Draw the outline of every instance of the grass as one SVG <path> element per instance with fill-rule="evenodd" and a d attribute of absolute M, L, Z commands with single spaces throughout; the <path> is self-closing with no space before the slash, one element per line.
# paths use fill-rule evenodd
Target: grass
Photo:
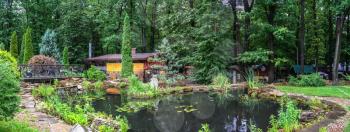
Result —
<path fill-rule="evenodd" d="M 30 127 L 28 123 L 24 122 L 17 121 L 13 120 L 9 121 L 0 121 L 0 132 L 40 132 L 37 129 Z"/>
<path fill-rule="evenodd" d="M 331 97 L 337 97 L 341 98 L 350 99 L 350 86 L 331 86 L 313 87 L 305 87 L 287 86 L 277 86 L 277 88 L 281 91 L 285 92 L 292 93 L 304 94 L 310 96 L 314 96 Z"/>

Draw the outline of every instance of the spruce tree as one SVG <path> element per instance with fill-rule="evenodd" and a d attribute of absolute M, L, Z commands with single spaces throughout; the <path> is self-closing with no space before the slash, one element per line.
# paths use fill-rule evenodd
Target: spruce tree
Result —
<path fill-rule="evenodd" d="M 18 45 L 17 34 L 14 30 L 14 32 L 12 32 L 10 44 L 10 51 L 11 55 L 15 58 L 18 58 Z"/>
<path fill-rule="evenodd" d="M 27 63 L 30 60 L 34 53 L 33 52 L 32 38 L 31 34 L 32 30 L 31 28 L 27 28 L 23 38 L 24 40 L 24 48 L 23 63 Z"/>
<path fill-rule="evenodd" d="M 69 65 L 68 51 L 68 47 L 65 47 L 63 51 L 63 64 L 65 65 Z"/>
<path fill-rule="evenodd" d="M 42 40 L 40 44 L 39 43 L 40 50 L 40 54 L 51 57 L 55 58 L 56 60 L 60 60 L 60 53 L 57 44 L 57 40 L 55 31 L 48 29 L 47 29 L 44 35 L 43 37 L 42 35 Z"/>
<path fill-rule="evenodd" d="M 133 73 L 133 64 L 131 50 L 131 35 L 130 22 L 129 17 L 126 13 L 126 15 L 124 19 L 123 31 L 122 40 L 122 51 L 121 49 L 122 57 L 122 64 L 121 75 L 124 79 L 125 78 L 132 75 Z"/>

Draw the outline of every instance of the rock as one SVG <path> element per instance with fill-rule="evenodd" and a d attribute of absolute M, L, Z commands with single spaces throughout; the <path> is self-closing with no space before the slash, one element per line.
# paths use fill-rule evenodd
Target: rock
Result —
<path fill-rule="evenodd" d="M 106 93 L 109 94 L 115 95 L 120 94 L 120 90 L 116 88 L 108 88 L 107 90 L 106 88 Z"/>
<path fill-rule="evenodd" d="M 89 129 L 82 126 L 78 124 L 76 125 L 74 125 L 72 129 L 71 128 L 70 132 L 89 132 Z"/>
<path fill-rule="evenodd" d="M 301 118 L 299 119 L 303 122 L 307 122 L 311 121 L 317 117 L 317 116 L 314 112 L 310 111 L 303 111 L 301 114 Z"/>
<path fill-rule="evenodd" d="M 35 108 L 35 102 L 31 101 L 24 104 L 25 109 L 26 108 Z"/>
<path fill-rule="evenodd" d="M 77 87 L 80 91 L 81 90 L 83 89 L 82 85 L 77 85 Z"/>
<path fill-rule="evenodd" d="M 186 87 L 182 90 L 185 92 L 192 92 L 193 90 L 193 88 L 191 87 Z"/>
<path fill-rule="evenodd" d="M 99 126 L 104 125 L 109 126 L 115 129 L 116 130 L 120 129 L 119 128 L 119 126 L 117 122 L 115 121 L 117 120 L 107 119 L 96 117 L 92 122 L 90 126 L 90 128 L 97 130 L 98 130 Z"/>

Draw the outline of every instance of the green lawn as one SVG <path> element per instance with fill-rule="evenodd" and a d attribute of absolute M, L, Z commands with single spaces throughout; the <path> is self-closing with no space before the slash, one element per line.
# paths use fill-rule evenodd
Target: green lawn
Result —
<path fill-rule="evenodd" d="M 315 87 L 304 87 L 286 86 L 277 86 L 278 89 L 284 92 L 293 93 L 306 94 L 304 95 L 315 96 L 332 97 L 336 97 L 350 99 L 350 86 L 333 86 Z"/>

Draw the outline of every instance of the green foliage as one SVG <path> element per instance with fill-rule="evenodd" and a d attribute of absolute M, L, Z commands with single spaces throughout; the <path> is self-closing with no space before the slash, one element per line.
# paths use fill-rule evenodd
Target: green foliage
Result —
<path fill-rule="evenodd" d="M 31 127 L 30 127 L 28 123 L 12 120 L 8 121 L 0 121 L 0 131 L 3 132 L 39 132 L 38 130 Z"/>
<path fill-rule="evenodd" d="M 131 51 L 132 42 L 131 39 L 131 30 L 129 17 L 127 14 L 124 19 L 123 33 L 122 46 L 122 51 L 121 49 L 122 57 L 122 63 L 121 76 L 124 78 L 126 78 L 132 75 L 133 73 L 133 63 Z"/>
<path fill-rule="evenodd" d="M 20 98 L 19 98 L 18 94 L 20 90 L 20 85 L 18 76 L 13 72 L 12 64 L 6 61 L 4 61 L 0 59 L 0 107 L 0 120 L 8 119 L 13 117 L 15 112 L 17 112 L 19 109 Z"/>
<path fill-rule="evenodd" d="M 99 131 L 100 132 L 115 132 L 114 128 L 112 127 L 110 127 L 105 125 L 101 125 L 98 127 Z"/>
<path fill-rule="evenodd" d="M 269 62 L 269 57 L 272 53 L 273 52 L 260 48 L 256 49 L 258 50 L 252 51 L 248 51 L 243 53 L 238 56 L 237 60 L 242 63 L 248 64 L 261 63 L 265 63 Z"/>
<path fill-rule="evenodd" d="M 328 132 L 327 129 L 327 127 L 321 127 L 319 130 L 319 132 Z M 345 130 L 345 132 L 346 132 L 346 131 Z"/>
<path fill-rule="evenodd" d="M 252 132 L 263 132 L 262 129 L 256 127 L 256 125 L 252 123 L 252 120 L 250 120 L 249 130 Z"/>
<path fill-rule="evenodd" d="M 18 78 L 20 75 L 19 70 L 18 72 L 17 62 L 16 60 L 9 52 L 0 50 L 0 62 L 6 62 L 10 64 L 11 70 Z"/>
<path fill-rule="evenodd" d="M 35 97 L 39 97 L 46 98 L 51 96 L 55 94 L 55 88 L 53 86 L 47 85 L 40 85 L 39 87 L 32 90 L 32 95 Z"/>
<path fill-rule="evenodd" d="M 103 81 L 107 79 L 105 78 L 107 78 L 105 73 L 97 68 L 97 67 L 92 65 L 85 73 L 84 71 L 83 77 L 91 81 Z"/>
<path fill-rule="evenodd" d="M 40 54 L 43 55 L 55 58 L 56 60 L 60 60 L 61 59 L 60 52 L 58 48 L 57 41 L 57 35 L 55 31 L 50 29 L 47 29 L 44 35 L 42 36 L 41 43 L 39 43 L 40 50 Z"/>
<path fill-rule="evenodd" d="M 288 84 L 294 86 L 301 86 L 299 87 L 306 86 L 312 86 L 316 87 L 321 86 L 325 86 L 326 84 L 324 79 L 317 73 L 313 73 L 313 74 L 306 75 L 302 75 L 298 78 L 294 78 L 296 77 L 290 76 L 289 79 Z"/>
<path fill-rule="evenodd" d="M 0 43 L 0 50 L 5 50 L 5 44 L 1 42 Z"/>
<path fill-rule="evenodd" d="M 24 51 L 20 51 L 23 52 L 24 52 L 23 55 L 23 61 L 24 65 L 26 63 L 33 57 L 34 53 L 34 49 L 32 43 L 32 30 L 31 28 L 27 28 L 25 33 L 24 34 L 23 38 L 24 40 Z"/>
<path fill-rule="evenodd" d="M 149 84 L 145 84 L 138 79 L 135 75 L 133 75 L 128 77 L 129 85 L 128 89 L 127 90 L 127 94 L 132 97 L 154 97 L 158 95 L 158 93 L 156 89 L 154 88 Z"/>
<path fill-rule="evenodd" d="M 322 109 L 326 108 L 326 105 L 321 102 L 322 101 L 316 98 L 312 98 L 305 103 L 308 105 L 313 109 Z"/>
<path fill-rule="evenodd" d="M 206 124 L 201 124 L 201 129 L 198 130 L 198 132 L 211 132 L 210 127 L 209 129 L 209 124 L 208 124 L 204 123 Z"/>
<path fill-rule="evenodd" d="M 10 52 L 11 54 L 14 58 L 18 58 L 19 53 L 18 48 L 18 40 L 17 33 L 14 31 L 11 36 L 10 48 Z"/>
<path fill-rule="evenodd" d="M 120 127 L 119 130 L 119 132 L 127 132 L 128 130 L 129 128 L 130 130 L 130 126 L 128 125 L 128 121 L 126 117 L 117 116 L 116 119 Z"/>
<path fill-rule="evenodd" d="M 55 95 L 45 100 L 44 105 L 44 110 L 45 108 L 48 112 L 48 113 L 59 116 L 62 119 L 66 122 L 70 124 L 77 124 L 77 123 L 81 125 L 88 125 L 89 121 L 88 115 L 85 113 L 90 112 L 92 112 L 90 106 L 84 106 L 84 108 L 81 108 L 81 106 L 77 105 L 73 108 L 68 104 L 62 102 L 57 95 Z"/>
<path fill-rule="evenodd" d="M 65 47 L 63 51 L 63 64 L 65 65 L 69 65 L 70 64 L 69 61 L 69 57 L 68 57 L 69 55 L 68 51 L 68 47 Z"/>
<path fill-rule="evenodd" d="M 278 132 L 278 130 L 279 128 L 284 130 L 286 132 L 291 132 L 299 128 L 300 126 L 299 121 L 301 112 L 294 103 L 295 102 L 289 101 L 291 100 L 284 96 L 280 102 L 281 107 L 279 111 L 278 112 L 278 117 L 276 120 L 274 116 L 271 116 L 270 123 L 271 127 L 269 129 L 270 132 Z"/>
<path fill-rule="evenodd" d="M 220 89 L 224 89 L 226 92 L 231 86 L 231 84 L 229 78 L 224 74 L 221 73 L 219 74 L 215 77 L 214 77 L 212 81 L 212 85 L 216 86 L 214 87 L 219 87 Z"/>
<path fill-rule="evenodd" d="M 177 53 L 170 47 L 172 46 L 166 38 L 164 39 L 163 39 L 157 50 L 156 49 L 157 55 L 149 59 L 148 61 L 153 62 L 155 62 L 156 63 L 150 67 L 155 70 L 164 71 L 164 74 L 161 74 L 157 75 L 158 79 L 161 81 L 166 83 L 168 85 L 166 86 L 171 86 L 175 84 L 180 80 L 183 80 L 185 77 L 179 73 L 179 71 L 182 66 L 182 65 L 177 62 L 179 58 L 177 57 Z"/>
<path fill-rule="evenodd" d="M 350 124 L 349 122 L 344 131 L 346 132 L 350 132 Z"/>
<path fill-rule="evenodd" d="M 244 75 L 246 82 L 247 80 L 248 88 L 255 89 L 259 88 L 260 85 L 261 87 L 261 84 L 257 78 L 255 77 L 254 70 L 251 68 L 249 68 L 245 76 Z"/>

